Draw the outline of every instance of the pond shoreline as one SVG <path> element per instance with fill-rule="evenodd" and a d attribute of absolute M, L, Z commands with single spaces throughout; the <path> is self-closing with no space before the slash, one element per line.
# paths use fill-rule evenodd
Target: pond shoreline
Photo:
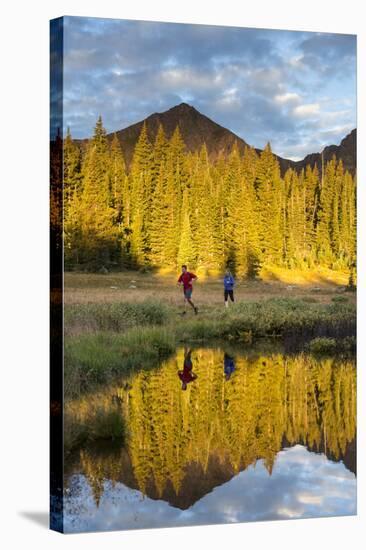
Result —
<path fill-rule="evenodd" d="M 164 359 L 170 356 L 180 344 L 209 344 L 216 340 L 229 344 L 238 344 L 248 349 L 256 343 L 270 340 L 283 344 L 287 352 L 309 350 L 318 353 L 355 353 L 356 343 L 356 310 L 355 305 L 341 302 L 324 305 L 297 299 L 274 298 L 260 302 L 239 302 L 228 310 L 214 308 L 194 316 L 190 311 L 183 318 L 180 311 L 159 302 L 149 301 L 137 304 L 95 304 L 65 309 L 65 325 L 69 327 L 77 325 L 83 329 L 76 334 L 67 334 L 65 338 L 65 352 L 64 375 L 65 399 L 73 398 L 92 388 L 111 382 L 116 376 L 137 370 L 154 368 Z"/>

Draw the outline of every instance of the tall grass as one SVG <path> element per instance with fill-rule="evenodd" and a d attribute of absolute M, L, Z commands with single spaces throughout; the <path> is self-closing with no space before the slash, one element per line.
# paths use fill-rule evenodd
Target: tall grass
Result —
<path fill-rule="evenodd" d="M 137 326 L 141 326 L 162 325 L 168 323 L 171 313 L 171 309 L 164 304 L 157 301 L 150 300 L 140 303 L 115 303 L 69 305 L 65 307 L 64 317 L 66 333 L 69 334 L 92 331 L 112 331 L 119 332 Z"/>
<path fill-rule="evenodd" d="M 110 333 L 83 334 L 76 337 L 71 337 L 66 340 L 64 362 L 64 392 L 67 397 L 80 395 L 84 391 L 94 385 L 109 382 L 118 375 L 126 374 L 132 370 L 151 367 L 158 364 L 163 359 L 169 356 L 175 349 L 176 342 L 174 334 L 166 328 L 152 327 L 146 327 L 142 329 L 134 328 L 122 334 Z"/>
<path fill-rule="evenodd" d="M 178 311 L 173 308 L 151 302 L 133 305 L 127 304 L 117 304 L 112 307 L 99 305 L 76 307 L 67 314 L 73 316 L 74 327 L 78 324 L 81 329 L 86 325 L 86 332 L 66 336 L 64 363 L 65 429 L 65 449 L 69 451 L 80 444 L 100 438 L 121 439 L 126 435 L 120 403 L 94 393 L 102 385 L 112 383 L 136 370 L 156 367 L 175 350 L 179 343 L 209 343 L 222 340 L 249 346 L 256 341 L 270 338 L 283 343 L 289 336 L 293 337 L 312 353 L 322 353 L 355 352 L 356 306 L 339 300 L 328 305 L 287 298 L 275 298 L 259 302 L 238 302 L 228 309 L 212 308 L 197 317 L 192 315 L 178 316 Z M 93 324 L 94 332 L 90 328 Z"/>
<path fill-rule="evenodd" d="M 273 337 L 282 337 L 290 335 L 306 335 L 310 338 L 320 335 L 339 337 L 355 334 L 356 322 L 355 306 L 348 304 L 335 304 L 327 305 L 307 303 L 299 299 L 275 298 L 260 302 L 242 302 L 227 310 L 217 310 L 208 320 L 194 320 L 182 324 L 176 331 L 177 339 L 181 341 L 192 339 L 226 338 L 239 340 L 250 341 L 249 334 L 252 338 Z"/>
<path fill-rule="evenodd" d="M 296 339 L 303 345 L 316 338 L 334 338 L 338 340 L 355 336 L 356 328 L 356 313 L 354 304 L 339 302 L 327 305 L 305 302 L 300 299 L 275 298 L 258 302 L 241 302 L 228 309 L 214 308 L 198 317 L 178 316 L 177 311 L 161 304 L 147 303 L 133 305 L 125 304 L 120 310 L 118 303 L 114 308 L 95 305 L 81 308 L 80 319 L 86 319 L 88 332 L 66 337 L 64 371 L 65 396 L 77 396 L 93 386 L 110 382 L 118 375 L 123 375 L 132 370 L 153 367 L 175 350 L 178 343 L 209 342 L 217 339 L 248 344 L 259 338 Z M 101 331 L 89 332 L 93 311 L 96 316 L 95 325 Z M 77 315 L 76 307 L 73 315 Z"/>
<path fill-rule="evenodd" d="M 113 400 L 113 396 L 107 396 L 97 393 L 84 396 L 77 400 L 69 400 L 65 402 L 64 417 L 64 451 L 69 452 L 76 447 L 91 441 L 103 439 L 115 440 L 116 439 L 123 440 L 125 436 L 125 426 L 123 412 L 120 405 L 117 400 Z"/>

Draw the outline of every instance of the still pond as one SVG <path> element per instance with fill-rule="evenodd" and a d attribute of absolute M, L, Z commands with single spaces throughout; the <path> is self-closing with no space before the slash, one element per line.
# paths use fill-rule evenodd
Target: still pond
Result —
<path fill-rule="evenodd" d="M 331 357 L 319 358 L 305 353 L 289 354 L 266 348 L 249 351 L 216 347 L 212 348 L 182 348 L 155 370 L 142 370 L 94 395 L 83 397 L 83 407 L 92 402 L 103 410 L 111 408 L 120 414 L 125 427 L 125 439 L 89 444 L 71 453 L 65 461 L 64 531 L 73 532 L 196 525 L 344 515 L 356 514 L 356 374 L 354 357 Z"/>

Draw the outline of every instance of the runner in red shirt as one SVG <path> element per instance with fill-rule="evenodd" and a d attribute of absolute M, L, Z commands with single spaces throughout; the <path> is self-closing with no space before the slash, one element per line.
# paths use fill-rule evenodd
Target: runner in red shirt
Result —
<path fill-rule="evenodd" d="M 184 301 L 184 310 L 183 315 L 186 314 L 186 303 L 188 302 L 194 310 L 195 314 L 198 314 L 198 309 L 194 304 L 191 299 L 192 293 L 193 292 L 192 281 L 197 280 L 197 276 L 194 274 L 187 271 L 187 266 L 182 264 L 182 272 L 178 280 L 178 285 L 183 285 Z"/>

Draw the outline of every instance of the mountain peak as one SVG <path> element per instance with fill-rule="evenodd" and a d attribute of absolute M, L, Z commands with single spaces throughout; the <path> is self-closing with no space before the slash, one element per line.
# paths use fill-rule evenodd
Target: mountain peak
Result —
<path fill-rule="evenodd" d="M 198 111 L 191 105 L 185 102 L 183 102 L 181 103 L 176 105 L 171 108 L 167 111 L 165 112 L 177 112 L 181 114 L 187 114 L 190 112 L 194 112 L 198 113 Z"/>
<path fill-rule="evenodd" d="M 241 153 L 248 145 L 243 139 L 214 121 L 186 102 L 182 102 L 165 111 L 153 113 L 145 119 L 122 130 L 116 132 L 122 147 L 128 167 L 132 159 L 134 147 L 137 141 L 144 123 L 146 122 L 149 139 L 153 144 L 160 124 L 164 127 L 166 137 L 170 138 L 178 124 L 187 150 L 193 153 L 199 151 L 204 143 L 212 160 L 222 155 L 226 157 L 231 151 L 235 143 Z M 356 164 L 356 130 L 354 130 L 344 138 L 339 146 L 329 146 L 324 149 L 323 154 L 324 160 L 330 160 L 334 154 L 343 160 L 345 168 L 354 173 Z M 276 156 L 280 164 L 282 174 L 290 167 L 300 170 L 307 164 L 320 166 L 322 159 L 322 153 L 315 153 L 306 156 L 302 161 L 292 161 Z M 262 150 L 256 149 L 258 154 Z M 109 134 L 110 140 L 113 134 Z"/>
<path fill-rule="evenodd" d="M 194 109 L 194 107 L 185 102 L 183 102 L 173 107 L 172 108 L 172 109 L 189 110 Z"/>
<path fill-rule="evenodd" d="M 180 103 L 163 112 L 155 112 L 144 120 L 137 123 L 117 132 L 116 132 L 122 146 L 128 166 L 131 162 L 134 146 L 137 140 L 144 122 L 146 122 L 149 139 L 153 144 L 160 124 L 163 126 L 167 138 L 171 137 L 178 124 L 180 131 L 188 151 L 194 152 L 199 151 L 203 144 L 205 144 L 209 153 L 210 158 L 214 159 L 221 154 L 225 155 L 229 154 L 235 142 L 242 152 L 247 145 L 246 142 L 229 130 L 223 127 L 200 112 L 193 106 L 185 102 Z"/>

